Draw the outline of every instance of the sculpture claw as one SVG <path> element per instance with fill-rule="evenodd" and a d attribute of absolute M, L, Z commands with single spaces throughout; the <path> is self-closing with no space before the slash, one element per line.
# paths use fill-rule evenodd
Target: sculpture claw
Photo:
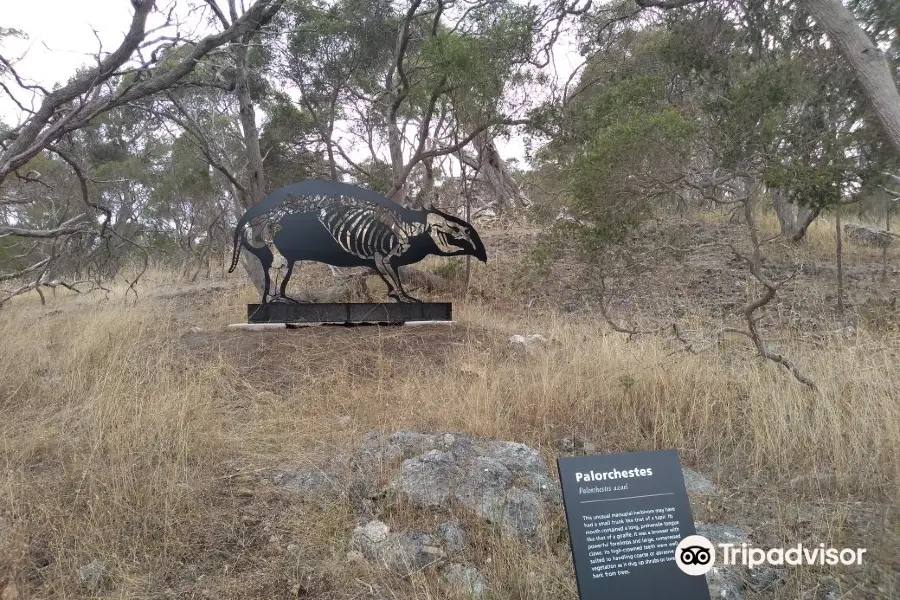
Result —
<path fill-rule="evenodd" d="M 410 296 L 399 292 L 390 292 L 388 295 L 396 301 L 404 303 L 422 303 L 422 300 Z"/>

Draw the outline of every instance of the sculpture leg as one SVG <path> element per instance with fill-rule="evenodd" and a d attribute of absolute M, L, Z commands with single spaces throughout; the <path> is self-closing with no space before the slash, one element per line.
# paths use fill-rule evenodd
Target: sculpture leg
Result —
<path fill-rule="evenodd" d="M 278 283 L 282 269 L 288 266 L 288 262 L 273 244 L 269 244 L 269 248 L 272 258 L 269 263 L 268 271 L 270 280 Z M 281 283 L 272 296 L 272 300 L 277 302 L 283 300 L 285 287 L 290 275 L 288 271 Z"/>
<path fill-rule="evenodd" d="M 254 246 L 248 242 L 244 233 L 241 233 L 241 242 L 248 251 L 258 258 L 261 264 L 264 278 L 264 285 L 262 295 L 261 304 L 267 304 L 270 295 L 271 285 L 270 269 L 273 261 L 273 256 L 270 250 L 267 246 Z"/>
<path fill-rule="evenodd" d="M 286 289 L 294 268 L 295 262 L 289 260 L 286 273 L 284 278 L 280 286 L 280 296 L 287 299 Z"/>
<path fill-rule="evenodd" d="M 376 257 L 375 261 L 376 269 L 389 288 L 388 296 L 399 302 L 422 302 L 414 297 L 409 296 L 403 288 L 401 280 L 398 273 L 390 264 L 388 257 Z"/>
<path fill-rule="evenodd" d="M 271 253 L 259 251 L 261 252 L 254 252 L 261 262 L 264 276 L 264 286 L 261 304 L 266 304 L 269 300 L 271 288 L 271 283 L 270 270 L 272 262 Z"/>

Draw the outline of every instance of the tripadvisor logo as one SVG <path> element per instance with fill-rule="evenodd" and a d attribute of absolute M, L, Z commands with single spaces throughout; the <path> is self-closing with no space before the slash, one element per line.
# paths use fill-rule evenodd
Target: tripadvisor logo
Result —
<path fill-rule="evenodd" d="M 685 537 L 675 548 L 675 562 L 682 571 L 690 575 L 703 575 L 715 566 L 717 553 L 721 556 L 721 566 L 741 565 L 752 568 L 764 565 L 778 566 L 787 565 L 862 565 L 862 555 L 868 550 L 862 548 L 846 548 L 842 549 L 828 548 L 823 544 L 813 547 L 808 547 L 801 544 L 787 548 L 774 548 L 766 550 L 754 547 L 746 543 L 738 544 L 718 544 L 719 552 L 707 538 L 697 535 Z"/>

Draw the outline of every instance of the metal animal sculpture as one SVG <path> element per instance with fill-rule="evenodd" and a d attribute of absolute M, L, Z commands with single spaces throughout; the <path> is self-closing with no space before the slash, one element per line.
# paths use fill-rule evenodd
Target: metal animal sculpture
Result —
<path fill-rule="evenodd" d="M 296 262 L 302 260 L 316 261 L 339 267 L 363 266 L 373 268 L 388 287 L 388 295 L 399 302 L 420 302 L 404 291 L 398 272 L 399 267 L 415 263 L 432 254 L 443 256 L 472 255 L 483 262 L 487 260 L 485 248 L 475 229 L 465 221 L 434 208 L 419 210 L 408 209 L 373 191 L 349 184 L 333 181 L 312 180 L 289 185 L 275 191 L 247 210 L 237 224 L 234 235 L 233 258 L 229 273 L 236 268 L 242 246 L 254 254 L 262 263 L 265 273 L 262 303 L 292 300 L 286 296 L 286 288 Z M 279 255 L 286 261 L 287 271 L 278 291 L 270 295 L 271 277 L 269 272 Z M 261 233 L 254 238 L 257 245 L 250 244 L 246 232 L 249 227 Z"/>

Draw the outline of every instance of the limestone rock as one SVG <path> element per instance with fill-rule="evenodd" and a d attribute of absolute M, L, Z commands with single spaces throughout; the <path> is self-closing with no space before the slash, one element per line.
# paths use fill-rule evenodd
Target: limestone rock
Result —
<path fill-rule="evenodd" d="M 439 563 L 444 558 L 444 552 L 433 536 L 420 532 L 405 532 L 394 535 L 385 523 L 375 520 L 355 528 L 352 537 L 352 547 L 367 559 L 375 564 L 405 576 Z M 347 560 L 352 560 L 349 554 Z"/>
<path fill-rule="evenodd" d="M 474 567 L 454 563 L 449 566 L 444 574 L 444 578 L 454 587 L 471 598 L 482 598 L 485 594 L 487 588 L 485 579 L 482 573 Z"/>
<path fill-rule="evenodd" d="M 891 233 L 873 226 L 861 225 L 848 223 L 843 226 L 844 233 L 852 242 L 862 245 L 867 245 L 881 248 L 889 246 L 893 240 Z"/>
<path fill-rule="evenodd" d="M 597 453 L 597 445 L 578 436 L 571 437 L 567 436 L 555 441 L 554 446 L 558 452 L 565 454 L 589 455 Z"/>
<path fill-rule="evenodd" d="M 98 559 L 95 559 L 88 564 L 82 567 L 78 571 L 79 580 L 82 586 L 89 590 L 94 591 L 100 590 L 105 584 L 107 577 L 107 568 L 106 563 Z"/>
<path fill-rule="evenodd" d="M 508 341 L 509 348 L 514 352 L 518 354 L 532 354 L 542 347 L 548 345 L 548 340 L 543 336 L 539 334 L 535 334 L 523 335 L 517 334 L 510 337 Z"/>
<path fill-rule="evenodd" d="M 459 468 L 456 464 L 452 455 L 446 452 L 435 450 L 431 450 L 423 454 L 406 460 L 401 464 L 399 474 L 392 483 L 391 491 L 401 491 L 415 504 L 428 507 L 445 507 L 452 496 L 453 485 L 460 476 Z"/>
<path fill-rule="evenodd" d="M 390 532 L 389 526 L 381 521 L 374 520 L 362 525 L 356 527 L 352 535 L 352 544 L 354 548 L 360 551 L 369 559 L 377 555 L 376 548 L 387 540 Z"/>
<path fill-rule="evenodd" d="M 439 524 L 437 528 L 437 533 L 443 542 L 446 549 L 453 552 L 459 552 L 465 550 L 468 545 L 468 534 L 458 521 L 454 520 L 450 520 Z"/>
<path fill-rule="evenodd" d="M 561 504 L 561 495 L 558 484 L 540 453 L 536 450 L 518 442 L 494 440 L 460 433 L 426 434 L 408 431 L 401 431 L 385 437 L 367 433 L 363 446 L 350 463 L 356 467 L 359 480 L 372 481 L 372 472 L 363 470 L 362 465 L 380 465 L 385 468 L 401 458 L 399 466 L 389 481 L 387 491 L 392 498 L 400 497 L 411 505 L 426 508 L 448 509 L 454 504 L 463 506 L 479 517 L 502 526 L 507 531 L 526 540 L 535 539 L 546 511 L 544 504 Z M 351 499 L 358 495 L 350 492 Z"/>
<path fill-rule="evenodd" d="M 707 495 L 716 493 L 718 488 L 714 483 L 699 473 L 687 467 L 682 468 L 686 489 L 689 494 L 703 495 Z"/>
<path fill-rule="evenodd" d="M 287 491 L 305 496 L 340 492 L 340 487 L 336 477 L 319 470 L 282 470 L 276 472 L 273 477 L 275 484 Z"/>

